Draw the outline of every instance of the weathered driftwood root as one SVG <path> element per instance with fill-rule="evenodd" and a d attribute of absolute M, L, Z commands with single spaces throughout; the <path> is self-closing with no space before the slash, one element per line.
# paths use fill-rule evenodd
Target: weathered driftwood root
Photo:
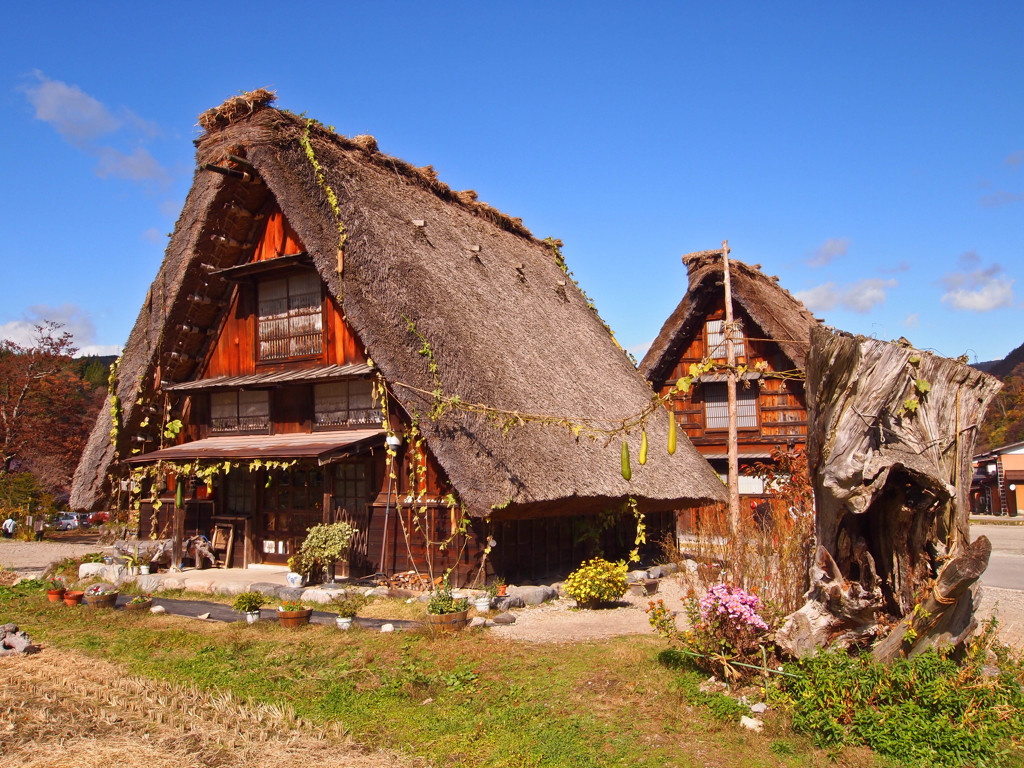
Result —
<path fill-rule="evenodd" d="M 807 593 L 805 605 L 789 616 L 776 635 L 776 644 L 787 654 L 797 658 L 813 654 L 819 647 L 828 646 L 847 648 L 872 640 L 878 632 L 876 614 L 883 602 L 882 593 L 875 584 L 846 580 L 834 560 L 824 548 L 819 546 L 810 570 L 811 587 Z"/>
<path fill-rule="evenodd" d="M 992 547 L 987 537 L 981 536 L 942 569 L 929 596 L 918 604 L 885 639 L 878 643 L 873 650 L 873 658 L 882 663 L 888 663 L 898 658 L 911 658 L 931 647 L 957 646 L 969 637 L 977 626 L 974 611 L 976 599 L 980 597 L 980 590 L 972 589 L 988 565 Z"/>
<path fill-rule="evenodd" d="M 827 644 L 849 645 L 883 635 L 885 626 L 899 625 L 878 658 L 889 661 L 903 646 L 903 635 L 916 638 L 911 651 L 926 642 L 962 641 L 972 620 L 974 594 L 967 592 L 979 574 L 969 577 L 970 570 L 988 563 L 974 547 L 968 548 L 968 500 L 977 427 L 1000 382 L 958 361 L 938 357 L 901 343 L 889 343 L 815 327 L 807 366 L 809 467 L 815 493 L 817 540 L 821 548 L 812 571 L 808 603 L 788 620 L 780 634 L 783 649 L 798 657 Z M 935 601 L 953 600 L 941 610 L 918 605 L 921 594 L 931 594 L 941 569 L 950 578 L 962 571 L 965 583 L 941 585 Z M 929 612 L 928 621 L 919 621 L 923 611 Z"/>

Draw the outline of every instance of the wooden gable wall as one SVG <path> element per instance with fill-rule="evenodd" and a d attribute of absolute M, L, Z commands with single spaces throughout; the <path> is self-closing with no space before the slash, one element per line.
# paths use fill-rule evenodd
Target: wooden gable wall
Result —
<path fill-rule="evenodd" d="M 764 376 L 749 384 L 757 390 L 757 427 L 739 428 L 740 453 L 765 453 L 774 445 L 787 445 L 791 440 L 796 448 L 802 448 L 806 442 L 807 420 L 803 378 L 784 380 L 770 374 L 791 371 L 792 365 L 774 342 L 765 338 L 765 334 L 741 307 L 736 307 L 735 316 L 743 322 L 745 354 L 737 357 L 737 364 L 746 364 L 752 372 L 758 363 L 768 366 Z M 678 393 L 670 403 L 679 427 L 702 453 L 717 453 L 726 445 L 727 429 L 706 429 L 704 384 L 696 384 L 689 393 Z M 700 363 L 709 353 L 706 328 L 708 320 L 724 320 L 724 298 L 708 303 L 701 321 L 695 324 L 690 338 L 684 340 L 684 347 L 660 393 L 664 395 L 678 378 L 688 374 L 691 363 Z M 740 381 L 738 388 L 746 386 Z"/>
<path fill-rule="evenodd" d="M 345 320 L 342 309 L 330 295 L 326 296 L 324 310 L 325 343 L 323 359 L 263 364 L 256 361 L 256 289 L 253 281 L 242 281 L 235 287 L 225 319 L 219 329 L 202 373 L 196 378 L 207 378 L 251 374 L 261 369 L 272 369 L 280 367 L 314 367 L 337 364 L 366 363 L 367 356 L 361 341 Z M 305 252 L 305 246 L 291 228 L 283 214 L 275 207 L 267 216 L 267 224 L 264 232 L 254 249 L 252 261 L 264 261 Z"/>

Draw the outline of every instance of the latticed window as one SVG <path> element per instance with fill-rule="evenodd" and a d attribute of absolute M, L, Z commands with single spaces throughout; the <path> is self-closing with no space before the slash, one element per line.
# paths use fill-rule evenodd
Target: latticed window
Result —
<path fill-rule="evenodd" d="M 705 420 L 705 428 L 709 430 L 720 429 L 728 429 L 729 425 L 728 402 L 726 383 L 721 382 L 709 383 L 701 383 L 702 395 L 704 400 Z M 737 428 L 754 428 L 758 427 L 757 418 L 757 402 L 758 388 L 756 386 L 745 387 L 740 384 L 737 388 Z"/>
<path fill-rule="evenodd" d="M 372 381 L 362 379 L 345 381 L 317 384 L 314 388 L 314 425 L 318 427 L 328 427 L 379 424 L 382 418 L 380 410 L 372 405 Z"/>
<path fill-rule="evenodd" d="M 707 332 L 708 354 L 711 359 L 725 359 L 727 355 L 725 327 L 725 321 L 721 320 L 707 320 Z M 734 323 L 736 329 L 732 336 L 734 353 L 737 358 L 745 356 L 745 350 L 742 320 L 735 318 Z"/>
<path fill-rule="evenodd" d="M 238 390 L 227 392 L 212 392 L 210 398 L 211 432 L 230 432 L 243 431 L 264 432 L 268 430 L 270 423 L 269 392 L 265 390 Z"/>
<path fill-rule="evenodd" d="M 365 509 L 370 500 L 369 468 L 365 462 L 342 462 L 335 464 L 334 470 L 333 495 L 336 509 L 345 511 L 351 516 L 360 515 Z"/>
<path fill-rule="evenodd" d="M 322 287 L 319 274 L 309 271 L 283 278 L 263 281 L 258 285 L 258 340 L 259 358 L 262 362 L 320 355 L 323 349 Z"/>

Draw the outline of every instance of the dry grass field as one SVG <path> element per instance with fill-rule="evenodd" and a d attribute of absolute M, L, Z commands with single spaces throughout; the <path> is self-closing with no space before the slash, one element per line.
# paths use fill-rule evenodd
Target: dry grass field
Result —
<path fill-rule="evenodd" d="M 46 649 L 35 655 L 0 659 L 0 766 L 27 768 L 80 768 L 118 766 L 125 768 L 196 768 L 264 765 L 345 767 L 408 766 L 425 764 L 391 753 L 358 747 L 340 731 L 314 727 L 296 718 L 289 708 L 242 705 L 229 694 L 212 694 L 164 682 L 131 677 L 112 664 L 65 651 Z"/>

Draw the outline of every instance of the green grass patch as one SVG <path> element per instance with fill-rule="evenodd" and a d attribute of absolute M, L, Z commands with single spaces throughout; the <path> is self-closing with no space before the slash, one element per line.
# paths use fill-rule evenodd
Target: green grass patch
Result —
<path fill-rule="evenodd" d="M 871 766 L 880 764 L 862 750 L 827 751 L 792 733 L 784 719 L 769 719 L 765 734 L 752 734 L 737 727 L 740 707 L 723 696 L 701 694 L 697 677 L 664 660 L 663 644 L 654 636 L 567 645 L 516 643 L 495 638 L 483 630 L 433 635 L 422 632 L 379 633 L 356 629 L 344 633 L 318 624 L 290 631 L 273 622 L 220 624 L 193 621 L 171 616 L 70 607 L 47 603 L 41 592 L 18 588 L 0 590 L 0 622 L 13 621 L 46 646 L 74 650 L 123 665 L 131 674 L 229 691 L 250 702 L 292 705 L 300 716 L 315 722 L 342 721 L 357 741 L 400 750 L 443 766 L 704 766 Z"/>

